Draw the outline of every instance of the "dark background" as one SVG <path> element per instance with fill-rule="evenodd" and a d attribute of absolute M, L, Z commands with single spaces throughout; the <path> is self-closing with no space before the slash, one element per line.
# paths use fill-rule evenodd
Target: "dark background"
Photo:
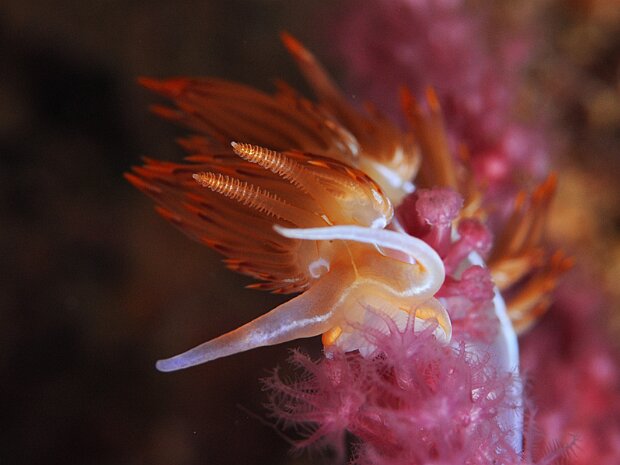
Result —
<path fill-rule="evenodd" d="M 143 155 L 180 160 L 182 153 L 173 140 L 185 132 L 155 118 L 146 108 L 158 98 L 136 85 L 137 76 L 212 75 L 238 80 L 270 89 L 274 77 L 300 82 L 295 69 L 277 37 L 284 27 L 315 44 L 303 25 L 315 11 L 295 2 L 235 1 L 84 1 L 3 1 L 0 7 L 0 227 L 2 259 L 0 337 L 0 464 L 197 464 L 280 463 L 288 460 L 288 446 L 274 431 L 246 413 L 240 406 L 264 417 L 259 379 L 287 357 L 285 346 L 255 351 L 176 374 L 157 373 L 154 360 L 173 354 L 236 327 L 275 305 L 280 300 L 267 294 L 242 289 L 250 281 L 224 269 L 215 253 L 185 238 L 153 213 L 152 202 L 127 184 L 121 175 Z"/>
<path fill-rule="evenodd" d="M 179 373 L 161 374 L 154 369 L 154 360 L 178 352 L 242 324 L 278 303 L 279 298 L 242 289 L 249 281 L 224 269 L 213 252 L 185 238 L 153 213 L 151 202 L 124 182 L 122 174 L 143 155 L 178 160 L 183 156 L 172 140 L 185 132 L 153 117 L 146 108 L 158 99 L 135 84 L 138 76 L 210 75 L 241 81 L 269 90 L 274 77 L 299 86 L 301 78 L 277 38 L 282 29 L 294 33 L 323 60 L 338 78 L 345 79 L 330 39 L 341 2 L 297 2 L 278 0 L 187 1 L 49 0 L 3 0 L 0 6 L 0 421 L 0 464 L 250 464 L 305 463 L 310 458 L 289 456 L 287 442 L 257 418 L 265 416 L 259 379 L 286 359 L 287 346 L 255 350 Z M 618 60 L 620 29 L 615 18 L 587 16 L 591 2 L 541 2 L 537 16 L 545 25 L 545 44 L 527 84 L 544 88 L 565 76 L 574 76 L 569 91 L 556 95 L 554 112 L 566 143 L 558 158 L 571 182 L 560 193 L 571 202 L 555 225 L 556 237 L 569 225 L 569 240 L 606 254 L 596 271 L 611 283 L 618 277 L 620 257 L 617 235 L 620 224 L 617 205 L 618 103 Z M 595 108 L 583 90 L 595 88 L 608 93 Z M 307 341 L 300 344 L 318 355 L 320 341 Z M 585 231 L 573 225 L 584 218 L 593 225 Z M 584 37 L 598 37 L 591 45 Z"/>

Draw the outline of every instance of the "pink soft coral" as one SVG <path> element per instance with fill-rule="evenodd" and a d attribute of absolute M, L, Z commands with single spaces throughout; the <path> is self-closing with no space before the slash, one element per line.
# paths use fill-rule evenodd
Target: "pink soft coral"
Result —
<path fill-rule="evenodd" d="M 472 257 L 487 254 L 491 243 L 491 234 L 478 220 L 461 219 L 455 236 L 453 225 L 460 215 L 463 201 L 459 194 L 447 188 L 420 189 L 405 200 L 397 212 L 399 227 L 425 241 L 436 250 L 446 264 L 447 279 L 437 295 L 449 312 L 453 329 L 453 345 L 440 344 L 433 335 L 434 326 L 415 333 L 412 318 L 401 331 L 393 320 L 383 316 L 387 333 L 363 325 L 358 328 L 375 351 L 366 355 L 336 351 L 317 363 L 297 351 L 292 357 L 292 364 L 302 372 L 301 381 L 286 384 L 277 371 L 265 382 L 271 395 L 269 405 L 274 415 L 287 426 L 296 426 L 305 437 L 300 446 L 329 443 L 342 455 L 345 435 L 349 432 L 357 438 L 354 462 L 360 464 L 454 464 L 521 463 L 521 396 L 513 359 L 504 352 L 509 341 L 500 331 L 494 287 L 487 269 L 472 261 Z"/>
<path fill-rule="evenodd" d="M 525 372 L 531 380 L 532 396 L 538 407 L 538 427 L 548 441 L 566 443 L 575 438 L 576 448 L 567 463 L 571 465 L 615 465 L 619 463 L 620 453 L 620 383 L 619 358 L 602 326 L 605 316 L 601 306 L 605 303 L 595 283 L 584 272 L 575 271 L 565 285 L 560 288 L 557 303 L 534 330 L 524 338 L 522 346 L 522 361 Z"/>
<path fill-rule="evenodd" d="M 490 8 L 480 8 L 475 12 L 462 0 L 372 0 L 364 2 L 353 2 L 337 24 L 336 34 L 343 58 L 351 75 L 351 83 L 373 102 L 381 102 L 383 110 L 392 115 L 399 115 L 394 91 L 404 84 L 416 95 L 422 95 L 428 86 L 434 87 L 442 104 L 453 151 L 463 143 L 471 156 L 474 174 L 477 180 L 488 187 L 488 199 L 492 199 L 495 207 L 507 211 L 511 206 L 511 198 L 524 182 L 540 181 L 547 171 L 548 155 L 540 124 L 529 126 L 515 119 L 515 109 L 518 99 L 521 74 L 532 46 L 532 31 L 507 33 L 507 28 L 495 28 L 490 18 Z"/>
<path fill-rule="evenodd" d="M 344 439 L 347 432 L 358 438 L 353 461 L 358 464 L 463 464 L 520 463 L 520 458 L 513 448 L 513 435 L 521 433 L 512 430 L 504 423 L 507 412 L 513 412 L 520 408 L 517 381 L 512 375 L 496 371 L 488 356 L 479 356 L 468 351 L 463 342 L 455 348 L 438 343 L 432 333 L 433 327 L 418 333 L 413 331 L 413 318 L 402 332 L 387 318 L 388 334 L 365 328 L 360 329 L 377 349 L 371 356 L 363 357 L 356 353 L 335 352 L 332 357 L 314 362 L 307 356 L 295 351 L 290 361 L 303 373 L 299 381 L 287 384 L 277 371 L 264 382 L 270 395 L 269 405 L 274 415 L 287 426 L 297 427 L 306 437 L 299 445 L 327 442 L 335 447 L 341 457 L 344 453 Z"/>
<path fill-rule="evenodd" d="M 453 190 L 446 188 L 421 189 L 406 198 L 397 211 L 398 222 L 406 232 L 422 239 L 434 248 L 443 260 L 446 272 L 446 280 L 436 296 L 441 298 L 449 312 L 453 328 L 453 337 L 458 341 L 491 341 L 497 333 L 498 323 L 492 303 L 494 296 L 494 286 L 488 269 L 469 261 L 470 254 L 474 253 L 483 258 L 489 252 L 492 242 L 492 237 L 489 231 L 480 221 L 470 218 L 461 219 L 458 225 L 458 237 L 453 238 L 453 223 L 459 216 L 463 203 L 462 197 Z"/>

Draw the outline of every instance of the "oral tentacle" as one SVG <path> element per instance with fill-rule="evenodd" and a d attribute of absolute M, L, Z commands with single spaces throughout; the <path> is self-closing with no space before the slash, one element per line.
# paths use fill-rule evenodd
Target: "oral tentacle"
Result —
<path fill-rule="evenodd" d="M 309 290 L 250 322 L 242 326 L 171 358 L 160 360 L 155 364 L 158 370 L 168 372 L 187 368 L 220 358 L 260 347 L 274 345 L 301 338 L 317 336 L 329 330 L 340 315 L 336 315 L 342 285 L 347 282 L 346 274 L 337 270 L 329 272 L 316 282 Z"/>

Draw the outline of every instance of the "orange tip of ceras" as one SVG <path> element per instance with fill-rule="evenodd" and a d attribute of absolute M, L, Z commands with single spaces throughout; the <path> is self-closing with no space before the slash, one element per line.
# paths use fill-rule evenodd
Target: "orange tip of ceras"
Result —
<path fill-rule="evenodd" d="M 126 180 L 135 187 L 148 195 L 160 195 L 163 191 L 158 187 L 145 181 L 143 178 L 137 176 L 132 173 L 124 173 L 123 175 Z"/>
<path fill-rule="evenodd" d="M 297 57 L 304 59 L 308 58 L 309 53 L 305 47 L 296 39 L 292 35 L 285 31 L 279 32 L 283 43 L 290 53 Z"/>
<path fill-rule="evenodd" d="M 336 326 L 326 332 L 322 334 L 322 342 L 325 347 L 328 347 L 334 344 L 343 332 L 342 328 L 340 326 Z"/>
<path fill-rule="evenodd" d="M 139 77 L 137 80 L 139 84 L 148 89 L 168 97 L 176 97 L 182 94 L 188 84 L 188 80 L 184 78 L 176 78 L 164 80 L 159 80 L 148 77 Z"/>
<path fill-rule="evenodd" d="M 427 101 L 431 110 L 435 113 L 438 113 L 441 109 L 439 101 L 437 94 L 435 90 L 432 86 L 428 86 L 425 91 Z"/>

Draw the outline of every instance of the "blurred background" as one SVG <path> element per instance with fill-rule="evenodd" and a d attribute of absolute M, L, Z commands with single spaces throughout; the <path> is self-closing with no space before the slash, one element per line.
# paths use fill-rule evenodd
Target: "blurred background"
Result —
<path fill-rule="evenodd" d="M 135 84 L 138 76 L 212 75 L 272 90 L 275 77 L 305 89 L 299 75 L 279 41 L 278 32 L 288 30 L 315 52 L 343 85 L 349 80 L 331 41 L 349 5 L 329 1 L 239 0 L 124 1 L 106 0 L 3 0 L 0 4 L 0 398 L 0 464 L 251 464 L 306 463 L 314 457 L 290 455 L 288 445 L 264 419 L 260 378 L 285 361 L 288 349 L 301 345 L 312 354 L 321 353 L 317 339 L 252 351 L 175 374 L 159 374 L 154 368 L 154 360 L 177 353 L 243 323 L 276 305 L 282 299 L 242 288 L 251 281 L 224 269 L 215 253 L 187 239 L 153 212 L 151 201 L 128 185 L 121 175 L 143 156 L 180 161 L 182 153 L 173 140 L 186 132 L 150 115 L 147 106 L 159 100 Z M 540 38 L 524 85 L 545 96 L 545 109 L 555 122 L 555 165 L 560 174 L 560 187 L 551 222 L 551 236 L 587 265 L 589 278 L 608 287 L 610 328 L 618 328 L 618 279 L 620 275 L 620 207 L 618 200 L 620 165 L 620 2 L 609 0 L 546 0 L 525 2 L 523 19 L 533 23 Z M 507 1 L 491 3 L 495 15 L 518 15 Z M 473 2 L 473 11 L 483 3 L 488 10 L 490 2 Z"/>

